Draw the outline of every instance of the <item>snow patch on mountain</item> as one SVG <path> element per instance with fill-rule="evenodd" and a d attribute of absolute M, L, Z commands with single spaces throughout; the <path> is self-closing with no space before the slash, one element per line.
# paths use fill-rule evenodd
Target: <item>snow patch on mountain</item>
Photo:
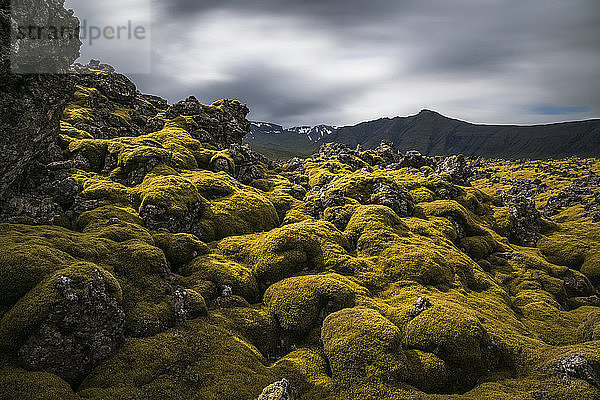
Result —
<path fill-rule="evenodd" d="M 325 137 L 330 135 L 336 131 L 337 127 L 322 124 L 313 127 L 309 126 L 301 126 L 284 129 L 282 126 L 266 122 L 251 122 L 251 133 L 250 135 L 253 139 L 254 135 L 267 134 L 290 134 L 305 135 L 312 142 L 318 141 Z"/>

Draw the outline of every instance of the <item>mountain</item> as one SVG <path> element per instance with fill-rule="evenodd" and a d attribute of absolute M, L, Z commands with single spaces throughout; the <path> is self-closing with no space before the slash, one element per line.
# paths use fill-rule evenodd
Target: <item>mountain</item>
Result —
<path fill-rule="evenodd" d="M 329 125 L 305 126 L 292 127 L 286 129 L 279 125 L 267 122 L 251 122 L 251 132 L 244 138 L 244 142 L 250 144 L 254 150 L 259 152 L 272 159 L 288 159 L 297 156 L 307 156 L 313 153 L 319 146 L 314 143 L 326 140 L 329 136 L 335 132 L 337 128 Z"/>
<path fill-rule="evenodd" d="M 508 125 L 492 125 L 474 124 L 447 117 L 430 110 L 423 110 L 416 115 L 406 117 L 384 118 L 355 125 L 338 128 L 318 141 L 306 144 L 297 155 L 305 155 L 311 147 L 313 152 L 322 144 L 329 142 L 337 142 L 353 147 L 359 144 L 366 148 L 374 148 L 383 140 L 394 143 L 395 147 L 403 151 L 416 150 L 427 155 L 446 155 L 459 153 L 471 156 L 518 158 L 559 158 L 569 156 L 600 156 L 600 119 L 530 126 Z M 267 140 L 257 135 L 252 139 L 247 141 L 251 144 L 255 142 L 263 151 L 267 147 L 272 153 L 276 150 L 293 154 L 296 143 L 282 137 L 272 137 Z"/>

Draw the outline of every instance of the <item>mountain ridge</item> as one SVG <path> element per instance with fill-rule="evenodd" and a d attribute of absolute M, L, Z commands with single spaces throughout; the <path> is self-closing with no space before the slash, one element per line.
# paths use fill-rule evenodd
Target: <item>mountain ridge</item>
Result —
<path fill-rule="evenodd" d="M 353 125 L 338 128 L 314 142 L 308 141 L 301 137 L 284 136 L 278 137 L 263 137 L 253 130 L 253 135 L 244 140 L 249 144 L 269 153 L 295 153 L 302 156 L 316 151 L 320 145 L 330 142 L 340 143 L 353 147 L 360 145 L 367 148 L 374 148 L 383 140 L 394 143 L 396 147 L 404 151 L 415 150 L 428 155 L 446 155 L 459 153 L 471 156 L 517 158 L 535 158 L 577 156 L 597 156 L 600 152 L 600 119 L 594 119 L 533 125 L 497 124 L 486 124 L 466 122 L 455 118 L 445 116 L 435 111 L 424 109 L 417 114 L 410 116 L 386 117 Z"/>

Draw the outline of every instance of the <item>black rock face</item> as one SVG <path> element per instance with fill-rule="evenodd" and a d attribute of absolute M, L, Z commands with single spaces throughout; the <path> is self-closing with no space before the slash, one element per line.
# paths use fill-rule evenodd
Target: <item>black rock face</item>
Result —
<path fill-rule="evenodd" d="M 549 198 L 545 207 L 544 208 L 544 214 L 548 217 L 556 215 L 564 209 L 573 206 L 584 203 L 584 196 L 589 196 L 594 195 L 594 198 L 586 205 L 586 209 L 592 213 L 592 218 L 598 219 L 597 212 L 599 208 L 598 206 L 600 197 L 599 193 L 593 193 L 591 187 L 596 186 L 600 183 L 600 176 L 593 174 L 591 174 L 587 177 L 575 180 L 572 184 L 556 195 Z"/>
<path fill-rule="evenodd" d="M 60 160 L 61 152 L 57 143 L 60 130 L 59 122 L 66 104 L 72 95 L 74 85 L 73 76 L 64 73 L 78 56 L 81 43 L 77 35 L 69 39 L 54 41 L 43 40 L 33 41 L 14 41 L 11 48 L 11 28 L 18 29 L 19 24 L 32 21 L 41 26 L 57 26 L 79 28 L 79 21 L 73 15 L 72 11 L 64 10 L 64 0 L 47 0 L 27 1 L 23 0 L 16 3 L 18 7 L 11 11 L 11 1 L 2 1 L 0 12 L 0 47 L 0 198 L 5 199 L 10 197 L 7 192 L 22 191 L 21 187 L 37 186 L 45 167 L 41 172 L 39 166 Z M 13 72 L 40 72 L 40 62 L 47 74 L 22 74 Z M 20 208 L 28 206 L 13 202 L 11 208 Z M 43 199 L 31 200 L 40 203 Z M 54 208 L 54 204 L 46 208 Z"/>

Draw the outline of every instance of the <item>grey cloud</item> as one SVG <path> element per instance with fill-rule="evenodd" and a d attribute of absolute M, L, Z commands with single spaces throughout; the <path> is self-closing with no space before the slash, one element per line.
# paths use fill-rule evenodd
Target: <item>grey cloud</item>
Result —
<path fill-rule="evenodd" d="M 481 122 L 532 123 L 554 121 L 558 114 L 532 112 L 538 104 L 550 105 L 556 109 L 582 110 L 576 118 L 591 118 L 600 116 L 600 48 L 596 39 L 600 36 L 600 4 L 594 0 L 562 0 L 501 1 L 459 0 L 450 2 L 441 0 L 423 1 L 373 0 L 369 1 L 225 0 L 216 1 L 172 0 L 168 2 L 154 2 L 153 40 L 155 53 L 152 74 L 133 76 L 141 90 L 160 95 L 174 101 L 191 93 L 207 102 L 222 97 L 235 97 L 247 102 L 252 110 L 252 118 L 287 124 L 341 123 L 376 117 L 376 110 L 381 107 L 380 116 L 417 112 L 420 107 L 436 108 L 440 112 Z M 187 83 L 176 75 L 200 73 L 180 67 L 182 52 L 200 64 L 216 55 L 234 60 L 227 64 L 218 63 L 226 78 Z M 237 34 L 225 39 L 217 37 L 213 48 L 190 33 L 213 18 Z M 237 33 L 235 14 L 247 21 L 260 21 L 265 26 L 251 26 L 253 38 L 279 47 L 258 49 L 255 54 L 248 54 L 243 29 Z M 322 39 L 335 54 L 310 53 L 293 41 L 305 35 Z M 280 61 L 299 56 L 302 68 Z M 356 79 L 348 79 L 346 69 L 356 68 Z M 273 38 L 290 36 L 292 42 L 273 42 Z M 320 68 L 328 68 L 329 74 L 324 77 Z M 290 21 L 290 26 L 280 27 L 281 21 Z M 271 29 L 271 20 L 281 31 Z M 198 36 L 211 33 L 199 31 Z"/>

